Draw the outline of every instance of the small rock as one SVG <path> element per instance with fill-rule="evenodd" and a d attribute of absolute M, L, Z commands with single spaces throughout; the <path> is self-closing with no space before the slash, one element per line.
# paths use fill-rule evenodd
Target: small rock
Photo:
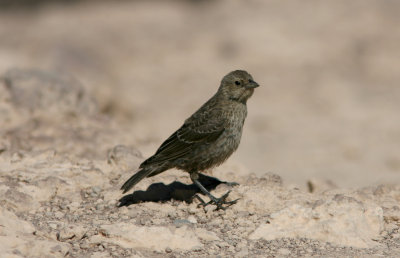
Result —
<path fill-rule="evenodd" d="M 241 218 L 247 218 L 249 216 L 249 212 L 247 211 L 239 211 L 236 215 L 236 217 Z"/>
<path fill-rule="evenodd" d="M 59 211 L 58 211 L 56 212 L 55 212 L 54 216 L 56 217 L 54 218 L 60 219 L 64 217 L 64 213 L 63 213 Z"/>
<path fill-rule="evenodd" d="M 183 203 L 180 203 L 177 208 L 178 208 L 178 210 L 182 211 L 186 211 L 187 209 L 187 205 Z"/>
<path fill-rule="evenodd" d="M 227 243 L 225 242 L 218 242 L 216 245 L 220 248 L 223 248 L 231 246 Z"/>
<path fill-rule="evenodd" d="M 99 204 L 97 205 L 96 206 L 96 210 L 103 210 L 104 209 L 104 205 L 103 204 Z"/>
<path fill-rule="evenodd" d="M 249 248 L 243 248 L 241 251 L 235 254 L 235 257 L 248 257 L 249 254 L 248 249 Z"/>
<path fill-rule="evenodd" d="M 190 250 L 197 252 L 203 250 L 203 247 L 201 246 L 195 246 Z"/>
<path fill-rule="evenodd" d="M 280 248 L 278 251 L 279 254 L 284 255 L 289 255 L 291 253 L 289 249 L 284 248 Z"/>
<path fill-rule="evenodd" d="M 82 239 L 86 232 L 86 230 L 83 226 L 79 225 L 70 225 L 66 227 L 65 227 L 61 230 L 60 231 L 57 236 L 57 240 L 62 241 L 64 241 L 72 239 Z"/>
<path fill-rule="evenodd" d="M 194 213 L 195 215 L 198 211 L 199 210 L 195 208 L 197 207 L 191 206 L 188 208 L 188 212 L 193 215 Z"/>
<path fill-rule="evenodd" d="M 145 226 L 138 226 L 131 223 L 120 222 L 108 225 L 102 225 L 101 227 L 106 233 L 108 237 L 102 237 L 101 241 L 117 244 L 124 248 L 147 248 L 161 252 L 165 254 L 166 249 L 169 248 L 172 250 L 178 249 L 185 250 L 193 250 L 194 247 L 203 246 L 193 231 L 194 230 L 187 227 L 174 228 L 170 228 L 159 226 L 143 227 Z"/>
<path fill-rule="evenodd" d="M 217 211 L 218 215 L 221 216 L 225 215 L 226 213 L 226 211 L 221 209 Z"/>
<path fill-rule="evenodd" d="M 337 188 L 337 187 L 332 181 L 328 180 L 314 179 L 310 179 L 307 183 L 308 191 L 311 193 L 320 193 L 327 190 L 331 190 Z"/>
<path fill-rule="evenodd" d="M 197 224 L 197 220 L 194 216 L 190 215 L 192 216 L 189 216 L 187 220 L 191 223 L 196 224 Z"/>
<path fill-rule="evenodd" d="M 400 238 L 400 233 L 396 233 L 392 235 L 392 238 L 396 239 Z"/>
<path fill-rule="evenodd" d="M 67 206 L 70 211 L 76 211 L 80 205 L 78 202 L 73 202 L 71 203 Z"/>
<path fill-rule="evenodd" d="M 48 224 L 50 228 L 55 230 L 56 228 L 57 230 L 57 224 L 53 223 L 50 223 Z"/>
<path fill-rule="evenodd" d="M 129 214 L 130 210 L 125 206 L 121 207 L 118 209 L 118 211 L 121 215 L 122 214 Z"/>
<path fill-rule="evenodd" d="M 74 251 L 78 251 L 80 248 L 80 244 L 78 242 L 74 242 L 73 244 L 72 242 L 72 248 Z"/>
<path fill-rule="evenodd" d="M 108 206 L 111 207 L 115 207 L 118 202 L 118 200 L 111 199 L 113 200 L 109 200 L 107 203 Z"/>
<path fill-rule="evenodd" d="M 173 223 L 177 228 L 181 227 L 185 225 L 189 225 L 192 223 L 188 220 L 184 219 L 175 219 Z"/>
<path fill-rule="evenodd" d="M 62 250 L 61 246 L 60 245 L 56 245 L 56 246 L 51 247 L 50 251 L 53 253 L 61 252 Z"/>
<path fill-rule="evenodd" d="M 176 217 L 176 212 L 174 211 L 169 211 L 167 214 L 167 215 L 169 218 L 173 218 Z"/>
<path fill-rule="evenodd" d="M 14 152 L 16 153 L 13 153 L 11 159 L 11 163 L 15 163 L 21 161 L 23 157 L 24 157 L 22 153 L 18 152 Z"/>
<path fill-rule="evenodd" d="M 113 219 L 118 219 L 118 214 L 114 213 L 109 216 L 109 217 Z"/>
<path fill-rule="evenodd" d="M 97 186 L 93 187 L 92 188 L 92 192 L 96 194 L 97 195 L 101 193 L 101 188 Z"/>
<path fill-rule="evenodd" d="M 229 231 L 227 228 L 222 228 L 221 231 L 221 233 L 225 233 Z"/>
<path fill-rule="evenodd" d="M 82 242 L 80 245 L 80 248 L 83 249 L 89 249 L 90 247 L 89 243 L 85 241 L 86 242 Z"/>
<path fill-rule="evenodd" d="M 200 228 L 196 228 L 195 231 L 196 235 L 201 239 L 204 241 L 220 241 L 220 239 L 215 233 L 211 231 L 207 231 L 206 229 Z"/>
<path fill-rule="evenodd" d="M 98 196 L 98 194 L 94 192 L 92 192 L 88 195 L 91 195 L 89 196 L 93 198 Z"/>

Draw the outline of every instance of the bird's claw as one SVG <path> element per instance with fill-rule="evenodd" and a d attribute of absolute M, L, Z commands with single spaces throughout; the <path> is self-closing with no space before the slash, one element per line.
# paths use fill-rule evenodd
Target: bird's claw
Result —
<path fill-rule="evenodd" d="M 200 202 L 199 206 L 203 206 L 203 208 L 211 204 L 215 204 L 217 207 L 216 211 L 217 210 L 224 210 L 228 207 L 236 203 L 239 199 L 227 202 L 226 199 L 230 193 L 231 191 L 231 190 L 229 191 L 219 198 L 212 196 L 210 201 L 209 202 L 205 202 L 200 196 L 196 195 L 195 196 Z M 223 205 L 225 204 L 226 206 L 224 207 Z"/>

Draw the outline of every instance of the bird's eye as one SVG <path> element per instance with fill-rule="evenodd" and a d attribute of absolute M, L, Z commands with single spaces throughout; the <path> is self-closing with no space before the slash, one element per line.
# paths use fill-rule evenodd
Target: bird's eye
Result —
<path fill-rule="evenodd" d="M 249 83 L 252 83 L 254 81 L 251 79 L 249 79 Z"/>
<path fill-rule="evenodd" d="M 240 85 L 240 82 L 239 81 L 235 81 L 236 86 L 237 85 Z"/>

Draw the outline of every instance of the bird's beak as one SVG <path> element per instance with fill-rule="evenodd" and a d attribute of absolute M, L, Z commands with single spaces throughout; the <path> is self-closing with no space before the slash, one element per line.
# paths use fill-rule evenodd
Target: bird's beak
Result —
<path fill-rule="evenodd" d="M 250 89 L 259 87 L 259 84 L 256 82 L 252 80 L 250 82 L 246 84 L 246 88 L 249 88 Z"/>

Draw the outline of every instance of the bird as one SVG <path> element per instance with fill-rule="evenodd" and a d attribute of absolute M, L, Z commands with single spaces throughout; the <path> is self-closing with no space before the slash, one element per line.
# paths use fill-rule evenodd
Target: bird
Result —
<path fill-rule="evenodd" d="M 247 100 L 253 95 L 254 91 L 259 85 L 248 72 L 241 70 L 235 70 L 224 76 L 216 93 L 194 113 L 184 121 L 183 125 L 164 141 L 153 155 L 141 163 L 137 172 L 132 176 L 122 185 L 121 190 L 125 193 L 135 186 L 138 182 L 147 177 L 153 177 L 167 170 L 174 168 L 188 172 L 192 181 L 199 189 L 202 193 L 210 198 L 210 202 L 206 203 L 200 199 L 204 205 L 213 204 L 217 206 L 217 209 L 225 209 L 224 204 L 231 205 L 237 201 L 227 202 L 226 199 L 230 191 L 219 198 L 212 195 L 199 181 L 199 172 L 218 166 L 228 159 L 237 149 L 241 139 L 243 127 L 247 114 Z"/>

